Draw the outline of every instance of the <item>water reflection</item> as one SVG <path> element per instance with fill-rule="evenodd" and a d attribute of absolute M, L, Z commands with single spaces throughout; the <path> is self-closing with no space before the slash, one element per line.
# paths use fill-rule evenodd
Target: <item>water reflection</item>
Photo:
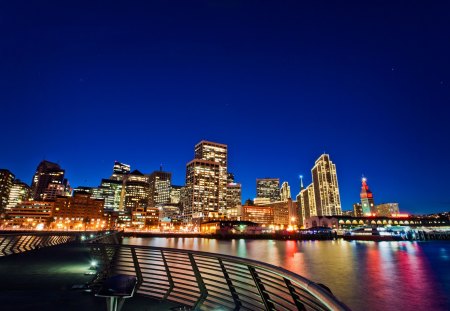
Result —
<path fill-rule="evenodd" d="M 401 308 L 408 310 L 450 310 L 450 262 L 448 258 L 450 250 L 450 242 L 348 242 L 340 240 L 336 241 L 295 241 L 249 240 L 242 239 L 229 241 L 198 238 L 126 238 L 123 243 L 128 244 L 179 248 L 227 254 L 258 260 L 280 266 L 320 283 L 326 284 L 337 296 L 355 310 L 395 310 Z"/>

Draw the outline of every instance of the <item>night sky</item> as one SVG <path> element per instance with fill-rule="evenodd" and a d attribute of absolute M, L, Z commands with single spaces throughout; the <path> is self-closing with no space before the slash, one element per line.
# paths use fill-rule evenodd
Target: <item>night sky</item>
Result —
<path fill-rule="evenodd" d="M 448 178 L 450 174 L 450 3 L 446 1 L 387 1 L 369 5 L 364 1 L 201 1 L 42 1 L 3 1 L 0 5 L 0 128 L 1 138 L 0 167 L 10 169 L 19 178 L 29 183 L 37 165 L 43 159 L 58 162 L 63 167 L 72 186 L 97 186 L 102 178 L 110 177 L 114 160 L 127 163 L 145 173 L 157 170 L 162 161 L 165 170 L 172 171 L 174 184 L 184 184 L 185 164 L 193 158 L 195 144 L 204 138 L 229 145 L 229 169 L 243 185 L 243 200 L 255 197 L 256 177 L 277 177 L 290 183 L 293 196 L 299 192 L 298 174 L 303 174 L 307 185 L 311 180 L 311 169 L 316 159 L 324 152 L 329 153 L 337 168 L 343 210 L 349 210 L 359 197 L 361 175 L 366 176 L 377 203 L 398 201 L 402 212 L 425 213 L 450 210 Z"/>

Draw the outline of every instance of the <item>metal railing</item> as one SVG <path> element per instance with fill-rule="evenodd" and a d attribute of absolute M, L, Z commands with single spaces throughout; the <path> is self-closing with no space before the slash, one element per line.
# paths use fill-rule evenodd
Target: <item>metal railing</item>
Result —
<path fill-rule="evenodd" d="M 136 276 L 138 280 L 137 293 L 157 299 L 173 301 L 194 310 L 349 310 L 347 306 L 340 302 L 329 290 L 292 272 L 276 266 L 253 260 L 219 254 L 187 250 L 143 246 L 103 244 L 90 245 L 94 256 L 102 263 L 100 276 L 104 277 L 118 274 L 124 274 Z"/>
<path fill-rule="evenodd" d="M 44 233 L 31 233 L 27 234 L 0 234 L 0 257 L 24 252 L 44 247 L 52 246 L 62 244 L 72 241 L 76 238 L 71 235 L 51 235 Z"/>

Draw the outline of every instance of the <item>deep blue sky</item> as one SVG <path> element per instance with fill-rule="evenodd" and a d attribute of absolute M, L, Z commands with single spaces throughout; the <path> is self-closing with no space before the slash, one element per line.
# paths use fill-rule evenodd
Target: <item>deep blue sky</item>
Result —
<path fill-rule="evenodd" d="M 346 2 L 300 1 L 43 1 L 3 1 L 0 5 L 0 126 L 1 138 L 0 167 L 8 168 L 20 178 L 29 183 L 39 160 L 59 161 L 72 185 L 99 185 L 100 179 L 110 176 L 114 160 L 125 162 L 146 173 L 158 168 L 162 161 L 166 170 L 172 171 L 175 184 L 184 184 L 185 164 L 193 158 L 193 146 L 203 138 L 229 145 L 229 169 L 243 185 L 243 199 L 255 197 L 255 178 L 260 177 L 278 177 L 289 182 L 293 193 L 298 194 L 298 174 L 304 174 L 306 184 L 311 180 L 311 169 L 316 158 L 325 151 L 330 154 L 337 167 L 343 209 L 348 211 L 359 198 L 361 174 L 366 175 L 377 202 L 398 201 L 403 212 L 429 212 L 450 210 L 448 180 L 450 173 L 449 149 L 450 119 L 450 7 L 449 1 L 385 1 L 370 5 L 365 1 Z"/>

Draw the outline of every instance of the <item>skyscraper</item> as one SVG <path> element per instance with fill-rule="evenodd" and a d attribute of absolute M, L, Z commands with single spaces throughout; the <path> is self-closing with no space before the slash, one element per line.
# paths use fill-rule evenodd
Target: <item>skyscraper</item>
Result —
<path fill-rule="evenodd" d="M 150 206 L 154 207 L 158 204 L 166 203 L 170 203 L 171 178 L 171 173 L 160 170 L 161 171 L 155 171 L 150 174 L 149 178 L 150 196 L 150 200 L 149 202 Z"/>
<path fill-rule="evenodd" d="M 275 202 L 280 201 L 280 187 L 279 182 L 280 184 L 279 178 L 261 178 L 256 180 L 256 190 L 257 198 L 263 198 L 270 199 L 270 202 Z"/>
<path fill-rule="evenodd" d="M 283 182 L 280 191 L 280 197 L 281 201 L 288 201 L 291 197 L 290 187 L 288 183 L 289 182 Z"/>
<path fill-rule="evenodd" d="M 190 221 L 194 218 L 200 218 L 209 216 L 220 213 L 224 213 L 226 208 L 227 180 L 227 145 L 206 141 L 202 141 L 195 146 L 195 159 L 189 162 L 186 166 L 186 185 L 183 194 L 183 214 L 186 221 Z"/>
<path fill-rule="evenodd" d="M 341 215 L 342 214 L 339 190 L 335 164 L 330 159 L 329 154 L 323 154 L 316 160 L 315 165 L 312 170 L 312 176 L 315 198 L 315 205 L 318 216 Z"/>
<path fill-rule="evenodd" d="M 67 180 L 64 179 L 65 172 L 58 164 L 44 160 L 38 165 L 38 166 L 32 180 L 31 191 L 31 195 L 34 200 L 43 200 L 47 191 L 47 197 L 52 197 L 58 193 L 64 192 L 67 185 Z"/>
<path fill-rule="evenodd" d="M 301 190 L 300 195 L 300 204 L 301 212 L 299 212 L 302 221 L 301 225 L 304 225 L 306 219 L 313 216 L 317 216 L 317 211 L 315 203 L 314 186 L 313 183 L 306 187 L 306 188 Z"/>
<path fill-rule="evenodd" d="M 227 188 L 227 194 L 226 198 L 227 204 L 227 209 L 234 208 L 241 205 L 242 204 L 241 191 L 241 184 L 236 183 L 232 182 L 234 183 L 228 183 Z"/>
<path fill-rule="evenodd" d="M 120 180 L 120 181 L 124 180 L 124 177 L 130 173 L 130 165 L 115 161 L 113 168 L 113 173 L 111 177 L 109 178 L 112 180 Z"/>
<path fill-rule="evenodd" d="M 27 201 L 30 195 L 30 186 L 27 184 L 17 179 L 14 181 L 9 195 L 8 204 L 6 208 L 8 210 L 12 209 L 14 207 L 18 204 L 22 202 Z"/>
<path fill-rule="evenodd" d="M 104 199 L 104 208 L 107 210 L 113 210 L 118 211 L 120 206 L 123 182 L 119 180 L 107 179 L 102 179 L 101 184 L 99 187 L 93 189 L 92 194 L 92 198 L 97 199 Z"/>
<path fill-rule="evenodd" d="M 376 209 L 374 202 L 373 194 L 370 190 L 367 183 L 367 179 L 363 177 L 362 180 L 362 185 L 360 194 L 362 210 L 363 215 L 368 214 L 373 214 L 377 212 Z"/>
<path fill-rule="evenodd" d="M 118 209 L 125 210 L 130 213 L 133 208 L 139 205 L 141 207 L 147 207 L 149 202 L 150 196 L 150 189 L 148 180 L 148 176 L 146 176 L 139 171 L 135 169 L 134 171 L 125 176 L 124 179 L 122 191 L 122 196 L 121 200 L 123 205 Z"/>
<path fill-rule="evenodd" d="M 5 169 L 0 169 L 0 213 L 3 213 L 7 207 L 10 194 L 13 183 L 15 177 L 9 170 Z"/>

